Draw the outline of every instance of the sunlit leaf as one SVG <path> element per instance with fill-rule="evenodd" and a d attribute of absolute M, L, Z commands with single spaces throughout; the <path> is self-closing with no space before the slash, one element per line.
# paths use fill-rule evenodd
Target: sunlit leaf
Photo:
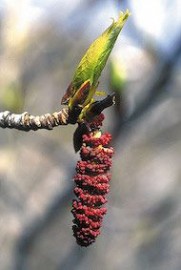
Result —
<path fill-rule="evenodd" d="M 111 25 L 93 42 L 84 55 L 75 71 L 72 82 L 68 88 L 66 93 L 62 99 L 62 104 L 68 104 L 72 107 L 74 103 L 73 101 L 77 91 L 82 90 L 84 85 L 85 81 L 89 80 L 90 84 L 89 91 L 87 94 L 87 97 L 81 105 L 85 106 L 90 103 L 95 93 L 98 84 L 98 80 L 101 74 L 101 73 L 105 66 L 109 56 L 113 48 L 117 38 L 119 34 L 130 14 L 128 10 L 125 13 L 121 12 L 121 13 L 117 21 L 113 21 Z M 69 104 L 69 102 L 70 98 L 71 100 Z M 85 97 L 86 95 L 84 95 L 84 99 Z"/>

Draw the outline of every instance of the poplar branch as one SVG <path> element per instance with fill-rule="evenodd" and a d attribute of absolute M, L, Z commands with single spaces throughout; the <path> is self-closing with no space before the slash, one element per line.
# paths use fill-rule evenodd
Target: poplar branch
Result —
<path fill-rule="evenodd" d="M 28 131 L 32 130 L 35 131 L 41 129 L 51 130 L 55 127 L 62 125 L 75 124 L 79 122 L 79 116 L 82 110 L 82 106 L 74 106 L 71 110 L 67 107 L 58 112 L 44 114 L 40 116 L 34 116 L 26 112 L 19 114 L 12 113 L 9 111 L 0 112 L 0 127 L 2 128 L 19 129 L 17 130 Z M 89 122 L 91 121 L 98 115 L 106 108 L 112 106 L 114 103 L 114 94 L 106 96 L 106 98 L 100 101 L 97 101 L 91 104 L 89 109 L 85 116 L 85 120 Z"/>
<path fill-rule="evenodd" d="M 54 127 L 62 125 L 66 125 L 69 123 L 69 119 L 68 108 L 63 108 L 61 111 L 50 114 L 49 113 L 39 116 L 34 116 L 26 112 L 19 114 L 12 113 L 8 111 L 2 112 L 0 112 L 0 127 L 2 128 L 19 129 L 17 130 L 28 131 L 33 130 L 35 131 L 39 129 L 43 129 L 52 130 Z"/>

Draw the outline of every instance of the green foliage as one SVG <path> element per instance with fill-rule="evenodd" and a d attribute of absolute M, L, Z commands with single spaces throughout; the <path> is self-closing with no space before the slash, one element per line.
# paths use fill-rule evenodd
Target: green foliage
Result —
<path fill-rule="evenodd" d="M 8 110 L 16 112 L 19 112 L 21 109 L 23 105 L 23 99 L 21 90 L 19 86 L 15 83 L 10 83 L 3 92 L 1 96 L 1 102 L 4 107 Z"/>
<path fill-rule="evenodd" d="M 112 60 L 110 64 L 110 81 L 111 89 L 119 93 L 124 87 L 126 83 L 126 74 L 123 66 L 121 66 L 116 60 Z"/>
<path fill-rule="evenodd" d="M 113 21 L 111 25 L 93 42 L 84 55 L 75 71 L 72 81 L 68 88 L 66 93 L 62 99 L 62 104 L 68 104 L 71 111 L 75 105 L 76 106 L 79 105 L 83 107 L 83 111 L 87 110 L 90 104 L 94 101 L 93 96 L 95 95 L 98 84 L 98 80 L 101 74 L 101 73 L 105 66 L 107 61 L 116 41 L 119 34 L 130 14 L 128 10 L 125 13 L 121 12 L 119 17 L 117 21 Z M 80 114 L 84 116 L 84 113 Z"/>

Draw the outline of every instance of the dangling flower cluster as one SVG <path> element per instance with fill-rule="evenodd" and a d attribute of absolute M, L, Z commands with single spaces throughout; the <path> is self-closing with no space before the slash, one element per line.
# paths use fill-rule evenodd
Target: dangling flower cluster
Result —
<path fill-rule="evenodd" d="M 83 143 L 80 151 L 81 161 L 77 162 L 76 170 L 76 174 L 74 178 L 76 186 L 74 192 L 78 199 L 73 200 L 73 207 L 72 212 L 74 217 L 73 234 L 75 237 L 78 244 L 82 246 L 87 246 L 93 243 L 98 235 L 100 234 L 100 228 L 102 224 L 103 217 L 106 213 L 107 209 L 101 206 L 107 202 L 105 195 L 109 192 L 110 170 L 112 162 L 113 148 L 108 146 L 111 139 L 111 135 L 109 133 L 101 134 L 100 127 L 104 118 L 104 114 L 100 114 L 94 121 L 90 126 L 90 131 L 86 134 L 83 135 Z"/>

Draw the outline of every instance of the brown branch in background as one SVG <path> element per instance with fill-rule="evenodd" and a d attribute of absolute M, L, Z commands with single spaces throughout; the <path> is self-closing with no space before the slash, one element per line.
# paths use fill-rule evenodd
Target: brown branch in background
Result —
<path fill-rule="evenodd" d="M 25 112 L 21 114 L 15 114 L 8 111 L 2 112 L 0 112 L 0 127 L 3 128 L 7 128 L 16 129 L 24 131 L 28 131 L 33 130 L 35 131 L 39 129 L 46 129 L 51 130 L 55 127 L 61 125 L 67 125 L 69 116 L 68 112 L 68 108 L 63 108 L 61 111 L 50 114 L 49 113 L 39 116 L 34 116 L 30 114 L 27 112 Z"/>
<path fill-rule="evenodd" d="M 121 133 L 123 136 L 123 130 L 124 132 L 128 131 L 134 123 L 138 120 L 146 113 L 151 109 L 152 109 L 156 102 L 159 102 L 159 99 L 163 98 L 169 93 L 165 90 L 170 81 L 175 67 L 181 55 L 181 39 L 180 35 L 176 42 L 177 45 L 171 57 L 166 58 L 161 58 L 159 64 L 154 68 L 157 69 L 156 76 L 152 78 L 152 83 L 148 85 L 147 89 L 145 91 L 147 94 L 145 98 L 135 109 L 131 115 L 126 118 L 122 119 L 114 127 L 111 133 L 113 136 L 113 141 L 117 140 Z"/>

